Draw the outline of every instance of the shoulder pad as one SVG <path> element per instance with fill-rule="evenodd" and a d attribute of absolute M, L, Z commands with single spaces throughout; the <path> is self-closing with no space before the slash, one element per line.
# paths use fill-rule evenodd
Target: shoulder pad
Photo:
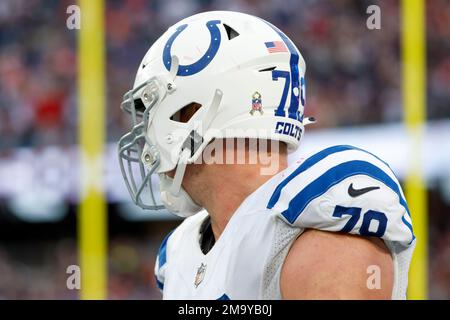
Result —
<path fill-rule="evenodd" d="M 312 228 L 330 231 L 346 232 L 368 236 L 374 236 L 408 245 L 415 239 L 411 224 L 411 219 L 408 207 L 400 185 L 395 175 L 386 163 L 374 155 L 364 150 L 350 146 L 343 145 L 328 148 L 317 153 L 303 161 L 295 170 L 276 187 L 269 201 L 267 207 L 280 213 L 281 217 L 288 223 L 294 226 L 305 228 Z"/>

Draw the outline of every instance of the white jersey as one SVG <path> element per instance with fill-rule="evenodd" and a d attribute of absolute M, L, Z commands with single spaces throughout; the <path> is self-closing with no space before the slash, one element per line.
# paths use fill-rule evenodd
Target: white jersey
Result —
<path fill-rule="evenodd" d="M 162 243 L 155 266 L 156 279 L 165 299 L 281 299 L 280 271 L 292 243 L 307 228 L 336 232 L 344 232 L 364 236 L 375 236 L 383 239 L 392 254 L 394 267 L 393 299 L 405 299 L 410 261 L 416 241 L 413 233 L 410 214 L 399 183 L 389 166 L 377 157 L 363 150 L 349 146 L 336 146 L 324 150 L 292 165 L 269 180 L 248 197 L 235 212 L 218 240 L 206 255 L 201 251 L 199 230 L 208 214 L 204 211 L 184 220 Z"/>

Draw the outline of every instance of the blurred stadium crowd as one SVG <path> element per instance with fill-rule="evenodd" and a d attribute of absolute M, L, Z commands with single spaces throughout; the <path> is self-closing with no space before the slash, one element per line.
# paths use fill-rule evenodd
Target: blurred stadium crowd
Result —
<path fill-rule="evenodd" d="M 75 289 L 68 289 L 67 280 L 70 274 L 66 272 L 69 265 L 77 265 L 77 248 L 74 239 L 67 238 L 56 241 L 33 241 L 33 245 L 27 244 L 15 244 L 4 247 L 0 245 L 0 299 L 78 299 L 79 291 Z M 109 262 L 108 299 L 160 299 L 161 295 L 156 287 L 153 270 L 160 238 L 165 235 L 157 233 L 160 237 L 149 239 L 144 235 L 140 237 L 118 236 L 113 238 L 109 244 Z"/>
<path fill-rule="evenodd" d="M 241 11 L 260 16 L 278 26 L 290 36 L 299 47 L 307 62 L 307 115 L 314 115 L 320 121 L 314 129 L 400 121 L 402 112 L 401 103 L 401 75 L 399 33 L 400 21 L 398 1 L 341 0 L 337 1 L 289 0 L 260 1 L 252 0 L 107 0 L 106 22 L 107 42 L 107 119 L 108 141 L 116 141 L 129 126 L 128 118 L 123 116 L 119 106 L 123 93 L 130 88 L 139 62 L 148 48 L 167 27 L 180 19 L 196 12 L 217 9 Z M 67 146 L 75 144 L 77 139 L 76 62 L 76 31 L 66 29 L 66 7 L 76 1 L 36 0 L 7 0 L 0 3 L 0 156 L 6 156 L 10 150 L 19 147 Z M 33 248 L 22 245 L 23 259 L 35 261 L 35 269 L 26 266 L 18 255 L 14 255 L 14 246 L 0 245 L 0 298 L 73 298 L 72 293 L 64 290 L 65 272 L 54 272 L 76 260 L 76 247 L 74 241 L 63 239 L 57 243 L 44 245 L 42 252 L 56 252 L 49 256 L 40 256 Z M 450 118 L 450 2 L 446 0 L 427 1 L 428 119 Z M 152 283 L 152 252 L 144 241 L 130 237 L 111 240 L 110 298 L 151 298 L 158 297 L 153 288 L 141 287 L 146 283 Z M 430 278 L 432 282 L 432 297 L 450 298 L 450 228 L 433 243 Z M 369 31 L 366 27 L 366 8 L 371 4 L 380 4 L 382 15 L 382 30 Z M 131 272 L 116 272 L 115 268 L 122 268 Z"/>

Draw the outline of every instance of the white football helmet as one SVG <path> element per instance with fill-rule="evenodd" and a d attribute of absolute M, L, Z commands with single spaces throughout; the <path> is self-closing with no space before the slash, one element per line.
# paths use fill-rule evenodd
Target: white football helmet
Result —
<path fill-rule="evenodd" d="M 181 184 L 187 163 L 192 163 L 200 156 L 206 145 L 216 138 L 257 138 L 284 141 L 288 146 L 288 150 L 293 151 L 298 147 L 306 123 L 314 121 L 303 117 L 305 101 L 305 62 L 298 49 L 284 33 L 274 26 L 258 17 L 235 12 L 215 11 L 196 14 L 173 25 L 152 45 L 140 64 L 132 90 L 125 94 L 121 107 L 132 116 L 133 128 L 119 140 L 119 156 L 122 173 L 133 201 L 144 209 L 162 209 L 161 201 L 168 210 L 182 216 L 190 216 L 201 209 L 182 188 Z M 198 107 L 189 121 L 181 121 L 177 116 L 184 107 L 194 104 Z M 160 179 L 160 200 L 153 191 L 157 180 L 152 180 L 153 174 L 158 174 Z M 169 178 L 165 173 L 176 168 L 174 179 Z M 137 171 L 133 169 L 133 165 L 139 166 Z"/>

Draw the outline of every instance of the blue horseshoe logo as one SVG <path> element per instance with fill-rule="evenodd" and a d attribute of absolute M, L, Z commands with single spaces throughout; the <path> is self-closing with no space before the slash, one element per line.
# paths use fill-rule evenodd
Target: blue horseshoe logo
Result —
<path fill-rule="evenodd" d="M 204 69 L 212 60 L 215 56 L 219 48 L 221 40 L 221 34 L 219 29 L 216 25 L 220 23 L 220 20 L 211 20 L 206 23 L 207 29 L 208 27 L 211 37 L 211 39 L 209 47 L 203 56 L 199 60 L 192 64 L 188 65 L 180 65 L 177 72 L 177 76 L 189 76 L 197 73 Z M 167 70 L 170 71 L 171 65 L 171 49 L 174 41 L 182 31 L 186 29 L 188 25 L 185 24 L 178 27 L 175 32 L 168 40 L 164 48 L 163 55 L 163 62 Z"/>

